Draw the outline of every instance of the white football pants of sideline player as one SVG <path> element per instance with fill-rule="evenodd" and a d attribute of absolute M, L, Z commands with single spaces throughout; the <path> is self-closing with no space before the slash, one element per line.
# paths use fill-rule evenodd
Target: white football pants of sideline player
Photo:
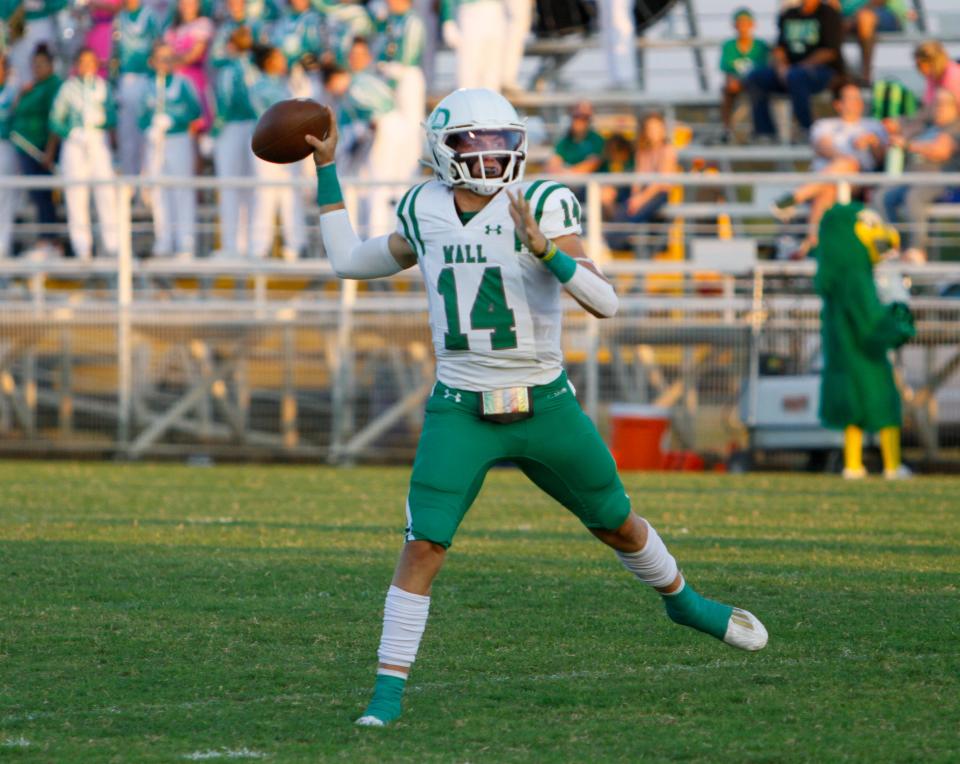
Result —
<path fill-rule="evenodd" d="M 102 129 L 77 127 L 71 130 L 63 145 L 60 161 L 61 172 L 65 179 L 80 180 L 109 180 L 113 178 L 112 159 L 106 132 Z M 81 260 L 88 260 L 92 257 L 94 240 L 90 212 L 91 185 L 69 185 L 64 190 L 69 238 L 74 256 Z M 117 203 L 116 188 L 112 185 L 99 184 L 92 187 L 94 201 L 106 257 L 116 257 L 118 250 Z"/>
<path fill-rule="evenodd" d="M 121 74 L 117 95 L 117 133 L 119 166 L 122 175 L 138 175 L 143 167 L 145 144 L 144 134 L 138 125 L 138 116 L 149 82 L 147 75 L 134 73 Z"/>
<path fill-rule="evenodd" d="M 189 187 L 163 186 L 153 188 L 151 193 L 155 241 L 153 249 L 154 256 L 160 256 L 194 254 L 195 248 L 196 214 L 196 190 Z M 194 174 L 194 150 L 191 136 L 187 133 L 163 134 L 152 133 L 148 138 L 146 147 L 145 168 L 150 175 L 191 178 Z"/>
<path fill-rule="evenodd" d="M 14 188 L 1 188 L 0 193 L 0 259 L 8 257 L 12 254 L 13 225 L 20 193 Z M 12 177 L 20 172 L 16 152 L 12 144 L 5 140 L 0 140 L 0 177 Z"/>
<path fill-rule="evenodd" d="M 305 241 L 303 220 L 304 214 L 303 196 L 299 188 L 265 185 L 256 187 L 253 203 L 253 221 L 251 251 L 253 258 L 269 257 L 274 235 L 274 223 L 276 215 L 280 215 L 284 257 L 289 260 L 297 257 L 303 248 Z M 259 181 L 280 181 L 297 182 L 302 176 L 302 163 L 276 164 L 253 157 L 254 175 Z"/>
<path fill-rule="evenodd" d="M 624 89 L 636 88 L 638 82 L 638 76 L 635 23 L 633 13 L 633 0 L 600 0 L 598 4 L 600 11 L 600 21 L 603 43 L 606 52 L 609 80 L 612 87 Z"/>
<path fill-rule="evenodd" d="M 520 90 L 518 78 L 526 40 L 531 31 L 533 0 L 505 0 L 506 16 L 502 66 L 501 73 L 501 84 L 504 89 Z"/>
<path fill-rule="evenodd" d="M 368 211 L 368 238 L 388 234 L 396 228 L 394 212 L 397 201 L 408 188 L 417 168 L 420 155 L 418 143 L 420 139 L 419 124 L 412 125 L 397 109 L 380 117 L 377 122 L 375 136 L 364 167 L 360 174 L 361 178 L 380 181 L 370 188 L 367 195 Z M 400 185 L 388 185 L 385 181 L 401 181 Z"/>
<path fill-rule="evenodd" d="M 504 55 L 505 13 L 503 0 L 478 0 L 474 2 L 460 4 L 457 11 L 457 25 L 459 32 L 459 40 L 456 52 L 457 66 L 457 88 L 486 88 L 500 93 L 502 79 L 501 75 Z"/>
<path fill-rule="evenodd" d="M 253 218 L 253 188 L 227 187 L 218 190 L 220 228 L 220 248 L 223 253 L 244 258 L 249 257 Z M 253 178 L 253 155 L 250 148 L 255 122 L 251 120 L 225 123 L 216 140 L 214 155 L 215 170 L 218 178 Z"/>

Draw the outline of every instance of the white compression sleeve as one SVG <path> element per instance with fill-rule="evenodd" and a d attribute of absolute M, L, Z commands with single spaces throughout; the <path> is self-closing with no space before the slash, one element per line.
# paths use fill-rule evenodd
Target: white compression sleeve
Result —
<path fill-rule="evenodd" d="M 581 303 L 593 309 L 599 315 L 606 318 L 612 317 L 616 313 L 618 306 L 618 300 L 615 290 L 611 284 L 583 265 L 578 263 L 572 277 L 562 286 Z"/>
<path fill-rule="evenodd" d="M 679 572 L 678 566 L 674 557 L 670 554 L 661 538 L 654 528 L 644 520 L 647 526 L 647 540 L 645 546 L 638 552 L 628 553 L 616 551 L 618 557 L 624 566 L 643 582 L 651 586 L 661 588 L 669 586 L 676 578 Z"/>
<path fill-rule="evenodd" d="M 379 661 L 384 664 L 408 667 L 415 661 L 421 638 L 425 628 L 429 611 L 430 597 L 411 593 L 391 585 L 387 595 L 384 609 L 383 630 L 378 655 Z"/>
<path fill-rule="evenodd" d="M 389 247 L 389 235 L 381 236 L 362 242 L 354 231 L 346 210 L 342 209 L 323 214 L 320 219 L 321 235 L 327 256 L 336 275 L 341 278 L 358 279 L 369 279 L 389 276 L 399 272 L 403 269 L 390 252 Z"/>

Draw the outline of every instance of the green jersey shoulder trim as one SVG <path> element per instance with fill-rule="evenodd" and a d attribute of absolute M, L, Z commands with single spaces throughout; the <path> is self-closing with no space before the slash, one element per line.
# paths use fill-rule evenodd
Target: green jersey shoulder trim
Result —
<path fill-rule="evenodd" d="M 410 229 L 404 214 L 404 207 L 414 187 L 410 187 L 406 192 L 401 199 L 397 207 L 397 215 L 402 225 L 404 233 L 404 238 L 415 248 L 413 238 L 410 233 Z"/>
<path fill-rule="evenodd" d="M 408 191 L 409 202 L 405 212 L 409 217 L 412 225 L 413 235 L 413 239 L 408 239 L 413 246 L 415 250 L 419 247 L 421 257 L 425 257 L 425 246 L 420 233 L 419 222 L 416 216 L 415 209 L 415 203 L 418 196 L 429 181 L 416 186 Z M 407 232 L 406 222 L 404 220 L 404 228 Z"/>
<path fill-rule="evenodd" d="M 537 203 L 534 215 L 536 221 L 539 224 L 542 218 L 547 199 L 552 194 L 556 191 L 566 189 L 566 187 L 558 183 L 553 183 L 545 188 L 541 194 Z"/>

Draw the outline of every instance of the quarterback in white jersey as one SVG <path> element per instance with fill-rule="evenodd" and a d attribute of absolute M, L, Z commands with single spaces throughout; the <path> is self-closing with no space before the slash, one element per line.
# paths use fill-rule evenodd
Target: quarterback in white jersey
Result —
<path fill-rule="evenodd" d="M 661 593 L 668 617 L 744 650 L 760 650 L 768 638 L 761 622 L 749 612 L 702 597 L 687 583 L 658 533 L 633 512 L 611 456 L 590 419 L 581 410 L 563 370 L 560 343 L 562 290 L 599 318 L 612 316 L 617 310 L 617 294 L 584 252 L 580 236 L 580 207 L 572 193 L 562 185 L 545 181 L 523 182 L 527 130 L 510 103 L 493 91 L 462 89 L 442 99 L 425 124 L 434 179 L 411 188 L 398 205 L 396 232 L 361 243 L 344 208 L 333 162 L 337 139 L 335 127 L 326 139 L 306 138 L 315 150 L 323 243 L 335 273 L 344 278 L 364 279 L 388 276 L 418 264 L 425 280 L 439 378 L 430 395 L 407 497 L 405 542 L 385 603 L 377 676 L 373 696 L 357 724 L 382 727 L 400 716 L 402 695 L 426 625 L 432 585 L 459 524 L 475 498 L 491 465 L 511 461 L 535 484 L 576 515 L 592 534 L 608 545 L 632 574 Z"/>

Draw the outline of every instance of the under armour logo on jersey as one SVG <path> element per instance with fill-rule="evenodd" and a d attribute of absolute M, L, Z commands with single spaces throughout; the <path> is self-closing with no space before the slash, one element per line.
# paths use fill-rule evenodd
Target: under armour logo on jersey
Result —
<path fill-rule="evenodd" d="M 462 396 L 460 392 L 454 392 L 448 389 L 444 391 L 444 399 L 453 399 L 456 403 L 460 403 L 462 399 Z"/>
<path fill-rule="evenodd" d="M 489 224 L 485 226 L 485 232 L 488 236 L 493 233 L 500 235 L 502 232 L 502 225 L 491 225 Z"/>

